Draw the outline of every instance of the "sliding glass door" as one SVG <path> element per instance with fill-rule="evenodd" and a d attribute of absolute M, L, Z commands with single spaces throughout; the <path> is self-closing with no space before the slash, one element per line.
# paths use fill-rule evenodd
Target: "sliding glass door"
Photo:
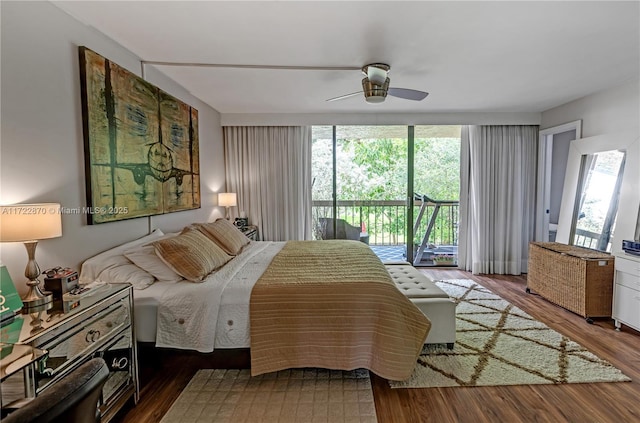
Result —
<path fill-rule="evenodd" d="M 406 242 L 407 149 L 407 126 L 336 126 L 336 156 L 337 160 L 336 173 L 337 216 L 339 224 L 344 225 L 350 239 L 354 239 L 355 227 L 361 231 L 358 239 L 371 245 L 381 258 L 389 260 L 403 260 Z"/>
<path fill-rule="evenodd" d="M 313 128 L 313 194 L 315 239 L 347 239 L 358 240 L 369 244 L 379 253 L 390 259 L 403 260 L 405 256 L 406 230 L 407 160 L 407 126 L 319 126 Z"/>
<path fill-rule="evenodd" d="M 414 137 L 413 183 L 414 189 L 414 240 L 412 257 L 414 266 L 457 266 L 457 253 L 460 175 L 460 145 L 461 127 L 457 125 L 434 125 L 432 126 L 416 126 Z"/>
<path fill-rule="evenodd" d="M 335 134 L 333 126 L 312 126 L 312 217 L 313 239 L 319 240 L 324 239 L 333 239 L 332 232 L 334 229 L 332 221 L 335 214 L 335 166 L 334 143 Z"/>
<path fill-rule="evenodd" d="M 459 175 L 460 126 L 314 126 L 313 131 L 313 211 L 315 239 L 352 239 L 368 243 L 381 259 L 409 261 L 417 265 L 454 265 L 457 254 L 457 211 Z"/>

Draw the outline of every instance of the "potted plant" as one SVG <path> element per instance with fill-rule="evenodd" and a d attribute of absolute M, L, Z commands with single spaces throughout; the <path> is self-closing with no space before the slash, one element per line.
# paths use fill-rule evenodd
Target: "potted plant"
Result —
<path fill-rule="evenodd" d="M 456 263 L 456 259 L 454 255 L 441 254 L 437 254 L 433 256 L 433 261 L 436 266 L 448 266 L 455 265 Z"/>

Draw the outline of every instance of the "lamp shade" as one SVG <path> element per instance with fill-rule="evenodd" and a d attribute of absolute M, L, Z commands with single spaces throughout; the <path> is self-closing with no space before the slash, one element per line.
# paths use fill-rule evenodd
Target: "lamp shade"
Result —
<path fill-rule="evenodd" d="M 56 203 L 41 203 L 37 204 L 20 204 L 5 206 L 0 206 L 0 242 L 17 242 L 34 241 L 51 238 L 60 237 L 62 234 L 62 229 L 60 209 L 60 204 Z"/>
<path fill-rule="evenodd" d="M 218 206 L 224 207 L 228 207 L 237 206 L 237 194 L 235 193 L 218 193 Z"/>

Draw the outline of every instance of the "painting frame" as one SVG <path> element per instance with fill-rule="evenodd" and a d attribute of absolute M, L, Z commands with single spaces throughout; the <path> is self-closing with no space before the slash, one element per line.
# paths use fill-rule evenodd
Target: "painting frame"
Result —
<path fill-rule="evenodd" d="M 86 203 L 85 214 L 90 225 L 201 208 L 198 119 L 198 110 L 183 102 L 142 78 L 84 46 L 79 46 L 79 52 L 86 191 Z"/>

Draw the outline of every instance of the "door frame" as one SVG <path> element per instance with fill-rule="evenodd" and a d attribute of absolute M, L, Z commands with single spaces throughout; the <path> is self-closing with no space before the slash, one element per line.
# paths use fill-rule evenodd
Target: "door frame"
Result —
<path fill-rule="evenodd" d="M 551 181 L 553 142 L 554 136 L 568 131 L 575 130 L 575 139 L 582 139 L 582 120 L 577 120 L 560 125 L 540 130 L 539 135 L 537 193 L 536 228 L 535 239 L 538 241 L 549 242 L 549 225 L 550 203 Z"/>
<path fill-rule="evenodd" d="M 407 142 L 407 189 L 405 241 L 405 257 L 407 262 L 414 264 L 415 255 L 413 237 L 414 239 L 414 212 L 414 180 L 415 170 L 414 166 L 415 148 L 415 125 L 408 125 Z"/>

